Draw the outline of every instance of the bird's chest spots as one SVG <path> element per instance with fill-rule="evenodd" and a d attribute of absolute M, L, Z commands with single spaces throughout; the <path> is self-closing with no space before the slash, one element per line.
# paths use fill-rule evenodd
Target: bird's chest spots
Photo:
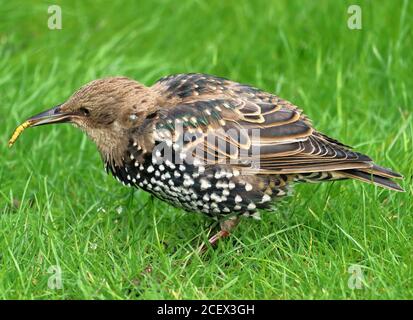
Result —
<path fill-rule="evenodd" d="M 167 160 L 161 163 L 147 158 L 143 161 L 137 161 L 131 162 L 121 168 L 115 168 L 115 177 L 126 185 L 138 187 L 171 204 L 189 211 L 218 214 L 222 211 L 227 214 L 232 211 L 223 205 L 211 204 L 228 200 L 229 191 L 220 190 L 214 190 L 213 186 L 208 176 L 205 172 L 205 167 L 191 165 L 185 162 L 177 164 Z"/>
<path fill-rule="evenodd" d="M 189 211 L 202 213 L 212 216 L 228 215 L 232 213 L 257 216 L 256 209 L 268 208 L 271 196 L 267 194 L 263 188 L 259 188 L 247 179 L 242 177 L 239 170 L 229 167 L 224 168 L 218 165 L 206 166 L 199 164 L 190 164 L 185 161 L 178 162 L 166 160 L 159 161 L 155 156 L 139 157 L 129 154 L 122 167 L 117 166 L 109 168 L 118 180 L 128 186 L 138 187 L 171 204 Z"/>

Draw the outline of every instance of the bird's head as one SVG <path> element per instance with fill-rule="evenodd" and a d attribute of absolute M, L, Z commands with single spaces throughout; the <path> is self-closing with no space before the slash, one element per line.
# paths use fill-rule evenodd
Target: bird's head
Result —
<path fill-rule="evenodd" d="M 131 79 L 123 77 L 113 77 L 93 81 L 87 84 L 74 93 L 67 101 L 50 109 L 31 117 L 18 127 L 9 142 L 10 147 L 25 128 L 49 124 L 62 123 L 70 123 L 83 130 L 97 145 L 102 155 L 106 158 L 113 156 L 114 149 L 121 148 L 123 144 L 127 143 L 127 131 L 141 124 L 154 105 L 154 96 L 149 88 Z"/>

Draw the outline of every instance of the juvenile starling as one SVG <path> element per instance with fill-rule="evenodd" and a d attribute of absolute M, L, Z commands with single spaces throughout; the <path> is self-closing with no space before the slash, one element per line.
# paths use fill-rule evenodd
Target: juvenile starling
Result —
<path fill-rule="evenodd" d="M 297 182 L 317 182 L 347 179 L 356 179 L 396 191 L 404 191 L 392 178 L 403 178 L 400 174 L 377 165 L 367 156 L 351 150 L 348 146 L 315 130 L 310 121 L 295 105 L 274 95 L 250 86 L 230 81 L 223 78 L 202 74 L 179 74 L 162 78 L 151 87 L 147 87 L 134 80 L 123 77 L 114 77 L 92 81 L 81 88 L 62 104 L 32 117 L 18 127 L 9 142 L 10 147 L 25 128 L 47 124 L 69 122 L 83 130 L 97 145 L 107 171 L 127 186 L 138 187 L 175 206 L 191 212 L 198 212 L 221 221 L 221 231 L 210 239 L 211 245 L 227 234 L 237 223 L 241 215 L 259 218 L 258 209 L 270 209 L 275 200 L 288 194 L 290 185 Z"/>

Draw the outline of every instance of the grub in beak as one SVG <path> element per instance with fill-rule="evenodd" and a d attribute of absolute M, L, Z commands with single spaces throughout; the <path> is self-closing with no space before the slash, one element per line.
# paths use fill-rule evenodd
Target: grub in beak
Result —
<path fill-rule="evenodd" d="M 68 113 L 61 112 L 60 105 L 52 108 L 46 111 L 40 113 L 30 118 L 16 128 L 13 134 L 8 143 L 9 147 L 11 147 L 26 128 L 43 125 L 55 123 L 61 123 L 70 121 L 72 115 Z"/>

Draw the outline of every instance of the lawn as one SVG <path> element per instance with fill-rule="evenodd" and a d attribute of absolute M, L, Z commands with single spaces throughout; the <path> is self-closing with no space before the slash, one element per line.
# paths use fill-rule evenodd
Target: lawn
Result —
<path fill-rule="evenodd" d="M 0 5 L 0 141 L 0 299 L 395 299 L 413 299 L 413 218 L 412 182 L 413 144 L 413 50 L 412 27 L 413 3 L 406 1 L 177 1 L 56 1 L 62 8 L 62 30 L 49 30 L 47 9 L 51 1 L 2 1 Z M 76 89 L 90 80 L 111 75 L 126 75 L 149 85 L 164 75 L 186 72 L 203 72 L 250 84 L 277 94 L 303 108 L 318 129 L 369 155 L 379 163 L 403 173 L 405 193 L 397 193 L 359 182 L 350 181 L 296 186 L 294 195 L 279 203 L 276 212 L 263 214 L 262 221 L 244 219 L 231 237 L 201 256 L 193 249 L 207 239 L 210 221 L 200 215 L 184 213 L 150 197 L 142 191 L 126 188 L 105 173 L 96 147 L 79 131 L 68 125 L 48 126 L 27 130 L 11 150 L 6 145 L 15 126 L 29 116 L 63 102 Z M 362 30 L 349 30 L 347 9 L 353 3 L 362 8 Z"/>

